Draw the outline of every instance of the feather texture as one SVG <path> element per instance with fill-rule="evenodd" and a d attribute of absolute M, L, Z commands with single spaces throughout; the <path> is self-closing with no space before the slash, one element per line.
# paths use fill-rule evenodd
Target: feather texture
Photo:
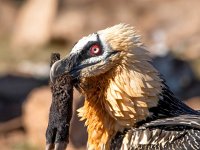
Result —
<path fill-rule="evenodd" d="M 132 128 L 125 132 L 121 141 L 121 143 L 118 147 L 114 144 L 111 144 L 111 149 L 115 149 L 115 150 L 119 149 L 140 150 L 155 150 L 159 149 L 172 150 L 178 150 L 176 149 L 183 150 L 199 150 L 200 148 L 200 121 L 199 116 L 195 115 L 181 115 L 181 116 L 156 120 L 149 123 L 146 123 L 141 126 L 137 128 Z"/>
<path fill-rule="evenodd" d="M 85 102 L 83 107 L 78 110 L 81 120 L 86 120 L 85 125 L 87 126 L 88 136 L 88 149 L 93 149 L 97 150 L 102 149 L 124 149 L 164 149 L 169 150 L 178 148 L 179 149 L 200 149 L 199 142 L 200 144 L 199 112 L 195 111 L 188 107 L 179 100 L 173 94 L 168 88 L 158 72 L 151 64 L 151 59 L 146 49 L 140 41 L 140 38 L 132 27 L 122 24 L 121 24 L 97 32 L 103 45 L 107 48 L 117 52 L 117 54 L 108 59 L 109 67 L 100 65 L 104 62 L 97 63 L 98 65 L 90 67 L 93 71 L 97 67 L 103 67 L 106 72 L 96 76 L 89 77 L 92 71 L 87 71 L 86 67 L 84 71 L 87 75 L 83 78 L 80 79 L 79 87 L 81 91 L 85 96 Z"/>

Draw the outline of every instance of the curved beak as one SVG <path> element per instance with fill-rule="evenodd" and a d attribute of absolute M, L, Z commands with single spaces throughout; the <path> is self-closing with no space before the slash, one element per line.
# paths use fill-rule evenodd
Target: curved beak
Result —
<path fill-rule="evenodd" d="M 64 74 L 69 74 L 71 76 L 74 74 L 71 74 L 71 72 L 73 68 L 76 64 L 76 58 L 74 56 L 70 55 L 67 57 L 62 59 L 55 62 L 52 66 L 50 70 L 50 81 L 54 83 L 56 78 Z"/>

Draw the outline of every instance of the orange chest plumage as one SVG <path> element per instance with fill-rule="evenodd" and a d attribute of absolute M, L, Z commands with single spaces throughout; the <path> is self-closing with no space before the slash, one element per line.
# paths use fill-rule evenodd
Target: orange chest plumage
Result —
<path fill-rule="evenodd" d="M 96 149 L 109 148 L 110 141 L 117 131 L 121 131 L 125 128 L 134 126 L 136 122 L 143 120 L 150 115 L 148 110 L 149 108 L 157 105 L 158 100 L 158 96 L 161 90 L 161 80 L 157 77 L 157 73 L 149 72 L 143 74 L 133 68 L 127 68 L 134 65 L 129 64 L 129 65 L 122 64 L 121 66 L 117 66 L 114 70 L 99 77 L 91 78 L 87 80 L 81 81 L 82 91 L 85 96 L 85 103 L 83 107 L 79 111 L 79 116 L 83 119 L 81 120 L 86 120 L 86 125 L 88 128 L 88 144 L 91 149 Z"/>

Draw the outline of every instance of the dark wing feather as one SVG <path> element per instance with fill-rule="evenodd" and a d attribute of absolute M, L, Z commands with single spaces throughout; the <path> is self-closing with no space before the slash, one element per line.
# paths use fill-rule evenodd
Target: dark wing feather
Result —
<path fill-rule="evenodd" d="M 134 128 L 130 129 L 125 132 L 124 133 L 124 137 L 120 145 L 119 143 L 117 144 L 121 147 L 114 146 L 110 148 L 115 150 L 119 149 L 140 150 L 155 150 L 159 149 L 166 150 L 200 150 L 200 121 L 199 116 L 195 115 L 183 115 L 183 116 L 161 119 L 144 124 L 138 128 Z"/>
<path fill-rule="evenodd" d="M 192 128 L 196 128 L 196 129 L 200 130 L 200 115 L 180 115 L 180 116 L 169 118 L 155 120 L 148 123 L 146 123 L 142 126 L 150 128 L 151 127 L 155 127 L 164 126 L 168 127 L 179 126 L 183 126 Z"/>
<path fill-rule="evenodd" d="M 158 105 L 149 109 L 151 115 L 144 120 L 137 123 L 136 126 L 130 129 L 125 129 L 124 132 L 118 132 L 115 136 L 111 141 L 111 145 L 110 150 L 117 150 L 121 149 L 126 150 L 159 150 L 157 149 L 166 150 L 200 150 L 200 111 L 196 111 L 192 109 L 182 102 L 181 100 L 177 99 L 167 86 L 163 80 L 164 86 L 160 94 L 159 98 Z"/>

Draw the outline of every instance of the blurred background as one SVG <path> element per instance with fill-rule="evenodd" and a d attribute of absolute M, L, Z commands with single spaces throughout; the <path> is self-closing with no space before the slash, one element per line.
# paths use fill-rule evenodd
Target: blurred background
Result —
<path fill-rule="evenodd" d="M 49 108 L 51 101 L 51 94 L 48 86 L 49 74 L 49 63 L 51 52 L 59 52 L 63 58 L 70 50 L 75 42 L 83 36 L 101 29 L 120 23 L 127 23 L 135 27 L 142 36 L 142 40 L 149 49 L 154 59 L 154 65 L 160 70 L 173 92 L 187 104 L 195 109 L 200 109 L 200 17 L 199 0 L 170 0 L 166 1 L 154 0 L 103 0 L 99 1 L 95 0 L 0 0 L 0 146 L 2 150 L 40 150 L 44 149 L 45 143 L 45 132 L 47 125 Z M 85 149 L 86 141 L 87 137 L 85 128 L 78 118 L 75 112 L 72 120 L 70 142 L 68 149 Z M 75 90 L 74 95 L 74 111 L 82 105 L 83 101 L 79 93 Z"/>

